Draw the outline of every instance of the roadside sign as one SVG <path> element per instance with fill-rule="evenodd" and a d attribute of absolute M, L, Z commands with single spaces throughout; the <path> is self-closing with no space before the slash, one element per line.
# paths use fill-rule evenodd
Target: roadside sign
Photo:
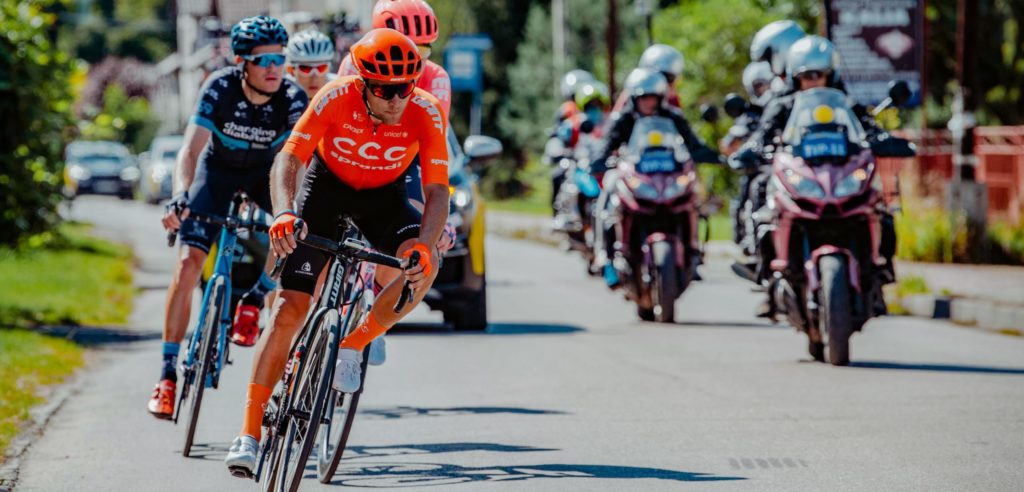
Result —
<path fill-rule="evenodd" d="M 907 82 L 914 94 L 908 104 L 913 107 L 920 103 L 924 49 L 923 20 L 924 0 L 825 0 L 828 35 L 841 56 L 841 74 L 849 93 L 860 103 L 870 105 L 878 104 L 888 96 L 888 85 L 891 80 L 903 80 Z"/>

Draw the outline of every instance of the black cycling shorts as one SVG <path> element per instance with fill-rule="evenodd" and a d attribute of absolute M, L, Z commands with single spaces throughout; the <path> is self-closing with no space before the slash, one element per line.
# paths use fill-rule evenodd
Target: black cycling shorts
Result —
<path fill-rule="evenodd" d="M 296 201 L 299 217 L 307 223 L 308 233 L 332 239 L 339 239 L 339 217 L 348 216 L 375 249 L 386 254 L 395 255 L 400 245 L 407 240 L 419 238 L 422 214 L 409 203 L 405 180 L 400 178 L 395 182 L 378 188 L 357 190 L 341 182 L 318 158 L 314 157 L 308 168 Z M 298 248 L 288 257 L 281 275 L 281 285 L 285 289 L 313 294 L 318 276 L 330 258 L 328 254 L 314 248 L 299 244 Z"/>
<path fill-rule="evenodd" d="M 225 167 L 207 166 L 205 162 L 201 162 L 196 169 L 196 174 L 188 193 L 189 199 L 188 206 L 191 211 L 220 216 L 227 216 L 233 195 L 236 191 L 243 190 L 263 210 L 269 213 L 272 209 L 269 180 L 271 166 L 262 166 L 252 169 L 238 169 Z M 220 230 L 220 226 L 185 218 L 179 231 L 180 242 L 208 253 L 212 244 L 217 241 Z"/>

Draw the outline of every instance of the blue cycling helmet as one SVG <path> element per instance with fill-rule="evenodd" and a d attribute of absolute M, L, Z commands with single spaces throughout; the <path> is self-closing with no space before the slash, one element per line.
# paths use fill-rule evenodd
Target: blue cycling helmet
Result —
<path fill-rule="evenodd" d="M 249 55 L 255 47 L 269 45 L 288 45 L 288 34 L 284 26 L 277 19 L 267 16 L 260 15 L 242 19 L 232 27 L 230 36 L 231 40 L 231 48 L 235 55 Z"/>

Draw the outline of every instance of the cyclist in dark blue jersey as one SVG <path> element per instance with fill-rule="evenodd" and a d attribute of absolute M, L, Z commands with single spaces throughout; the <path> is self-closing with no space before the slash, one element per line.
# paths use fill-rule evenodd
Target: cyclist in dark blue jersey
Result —
<path fill-rule="evenodd" d="M 264 210 L 270 211 L 269 173 L 274 158 L 308 104 L 308 97 L 300 87 L 284 78 L 284 50 L 289 35 L 278 20 L 264 16 L 244 18 L 231 29 L 231 43 L 238 65 L 214 72 L 203 85 L 195 113 L 185 131 L 185 144 L 179 153 L 174 179 L 174 195 L 161 222 L 168 231 L 178 231 L 181 245 L 166 302 L 162 376 L 149 401 L 148 410 L 157 418 L 172 418 L 175 401 L 177 356 L 190 318 L 192 295 L 211 245 L 219 233 L 219 227 L 187 218 L 190 211 L 222 216 L 226 215 L 234 192 L 244 190 Z M 263 297 L 277 285 L 265 273 L 243 298 L 236 315 L 233 341 L 242 345 L 252 345 L 258 335 L 258 317 Z"/>

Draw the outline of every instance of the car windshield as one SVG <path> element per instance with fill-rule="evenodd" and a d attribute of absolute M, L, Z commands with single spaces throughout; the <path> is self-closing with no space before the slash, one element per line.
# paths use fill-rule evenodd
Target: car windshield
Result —
<path fill-rule="evenodd" d="M 447 139 L 449 155 L 449 177 L 453 177 L 461 172 L 465 164 L 466 158 L 456 137 L 450 127 L 447 132 Z"/>
<path fill-rule="evenodd" d="M 783 133 L 783 143 L 794 146 L 807 145 L 813 143 L 823 147 L 847 142 L 857 144 L 865 140 L 866 134 L 858 119 L 852 110 L 852 106 L 847 95 L 839 90 L 831 88 L 816 88 L 796 93 L 793 108 Z"/>
<path fill-rule="evenodd" d="M 634 156 L 641 156 L 647 151 L 653 149 L 665 149 L 673 151 L 676 162 L 684 162 L 690 159 L 681 136 L 678 132 L 673 121 L 668 118 L 657 116 L 639 118 L 634 125 L 627 148 L 627 153 Z"/>
<path fill-rule="evenodd" d="M 78 156 L 73 160 L 80 165 L 91 168 L 102 166 L 106 166 L 115 165 L 120 166 L 126 164 L 121 156 L 105 154 L 88 154 Z"/>

